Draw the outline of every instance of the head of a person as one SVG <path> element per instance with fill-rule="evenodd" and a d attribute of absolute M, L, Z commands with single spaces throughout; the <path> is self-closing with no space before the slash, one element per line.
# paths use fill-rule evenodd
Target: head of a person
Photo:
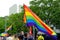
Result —
<path fill-rule="evenodd" d="M 22 40 L 22 35 L 20 35 L 18 36 L 19 40 Z"/>
<path fill-rule="evenodd" d="M 27 32 L 23 35 L 26 37 L 27 37 Z"/>
<path fill-rule="evenodd" d="M 38 36 L 42 36 L 42 34 L 38 34 Z"/>
<path fill-rule="evenodd" d="M 19 35 L 15 34 L 14 37 L 17 38 L 18 36 Z"/>
<path fill-rule="evenodd" d="M 19 34 L 24 35 L 24 31 L 20 31 L 22 32 Z"/>
<path fill-rule="evenodd" d="M 11 36 L 11 34 L 8 35 Z"/>

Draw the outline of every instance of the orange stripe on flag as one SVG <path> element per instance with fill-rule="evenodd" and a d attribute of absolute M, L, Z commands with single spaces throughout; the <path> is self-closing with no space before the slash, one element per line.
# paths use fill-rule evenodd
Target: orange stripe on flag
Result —
<path fill-rule="evenodd" d="M 26 23 L 26 15 L 24 13 L 24 23 Z"/>

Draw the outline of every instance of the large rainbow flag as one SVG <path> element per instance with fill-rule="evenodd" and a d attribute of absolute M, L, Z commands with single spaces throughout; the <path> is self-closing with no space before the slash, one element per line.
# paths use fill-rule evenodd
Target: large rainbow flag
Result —
<path fill-rule="evenodd" d="M 25 10 L 24 19 L 24 23 L 25 23 L 29 26 L 34 26 L 40 31 L 46 34 L 55 38 L 56 37 L 56 33 L 46 24 L 33 12 L 32 13 L 31 9 L 29 9 L 25 4 L 24 7 L 24 12 Z M 54 38 L 54 40 L 55 40 L 55 39 Z"/>

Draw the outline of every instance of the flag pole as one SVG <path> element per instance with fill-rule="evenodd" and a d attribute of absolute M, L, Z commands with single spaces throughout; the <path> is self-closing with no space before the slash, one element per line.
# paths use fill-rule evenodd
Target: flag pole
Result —
<path fill-rule="evenodd" d="M 5 33 L 6 31 L 7 19 L 6 21 L 7 18 L 5 16 Z"/>
<path fill-rule="evenodd" d="M 33 32 L 34 40 L 35 40 L 35 27 L 33 25 Z"/>
<path fill-rule="evenodd" d="M 4 26 L 5 30 L 5 33 L 7 33 L 6 29 L 7 25 L 7 22 L 8 18 L 9 17 L 5 16 L 5 28 Z"/>

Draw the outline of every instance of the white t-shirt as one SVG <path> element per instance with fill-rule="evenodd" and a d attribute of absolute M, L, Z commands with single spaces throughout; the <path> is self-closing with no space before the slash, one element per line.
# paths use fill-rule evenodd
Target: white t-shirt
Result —
<path fill-rule="evenodd" d="M 13 40 L 13 37 L 7 37 L 6 40 Z"/>

